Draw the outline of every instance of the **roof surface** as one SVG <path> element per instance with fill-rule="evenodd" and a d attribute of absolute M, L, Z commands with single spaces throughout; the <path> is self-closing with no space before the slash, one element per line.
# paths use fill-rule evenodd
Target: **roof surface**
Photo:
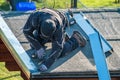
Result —
<path fill-rule="evenodd" d="M 99 9 L 95 10 L 82 10 L 82 11 L 87 18 L 95 28 L 99 31 L 101 35 L 103 35 L 106 40 L 107 38 L 107 40 L 113 48 L 114 52 L 110 51 L 110 52 L 105 53 L 108 66 L 109 70 L 111 71 L 115 71 L 120 72 L 120 38 L 120 10 L 118 9 L 104 9 L 100 10 Z M 92 71 L 96 71 L 96 69 L 93 57 L 90 51 L 88 50 L 90 49 L 87 45 L 85 48 L 81 48 L 81 51 L 76 50 L 71 53 L 63 58 L 58 59 L 47 72 L 49 73 L 56 72 L 83 72 Z M 29 43 L 26 39 L 23 34 L 22 29 L 28 17 L 31 12 L 23 13 L 25 12 L 6 12 L 3 14 L 2 12 L 2 15 L 8 25 L 23 47 L 27 52 L 29 54 L 33 53 L 35 51 L 30 49 Z M 33 61 L 36 65 L 37 67 L 38 60 L 36 59 L 32 59 Z M 49 45 L 48 43 L 47 45 Z"/>

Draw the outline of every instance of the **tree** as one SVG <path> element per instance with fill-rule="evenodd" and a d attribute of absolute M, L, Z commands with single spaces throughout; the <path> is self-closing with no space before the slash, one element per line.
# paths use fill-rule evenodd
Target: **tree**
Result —
<path fill-rule="evenodd" d="M 115 3 L 120 3 L 120 0 L 115 0 Z"/>

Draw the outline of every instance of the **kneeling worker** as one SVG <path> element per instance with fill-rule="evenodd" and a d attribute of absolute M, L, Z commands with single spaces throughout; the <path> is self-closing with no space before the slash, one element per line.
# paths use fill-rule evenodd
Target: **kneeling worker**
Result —
<path fill-rule="evenodd" d="M 86 45 L 86 41 L 84 37 L 81 36 L 81 34 L 75 31 L 72 36 L 71 38 L 66 41 L 65 42 L 65 37 L 63 36 L 65 31 L 65 27 L 69 26 L 68 25 L 68 21 L 64 13 L 60 12 L 56 10 L 45 8 L 38 11 L 37 11 L 31 14 L 28 19 L 24 27 L 23 31 L 25 36 L 30 43 L 32 47 L 36 50 L 36 54 L 39 59 L 43 59 L 43 61 L 41 65 L 39 66 L 39 70 L 42 71 L 46 71 L 57 59 L 66 55 L 70 52 L 76 49 L 78 46 L 83 47 Z M 45 49 L 44 44 L 48 42 L 52 42 L 52 49 L 51 53 L 48 57 L 47 59 L 42 58 L 44 57 Z"/>

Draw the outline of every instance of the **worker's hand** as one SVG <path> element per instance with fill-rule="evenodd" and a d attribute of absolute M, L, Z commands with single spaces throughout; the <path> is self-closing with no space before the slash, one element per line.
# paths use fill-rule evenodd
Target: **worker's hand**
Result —
<path fill-rule="evenodd" d="M 39 70 L 43 72 L 47 70 L 48 69 L 46 65 L 42 64 L 39 66 Z"/>
<path fill-rule="evenodd" d="M 39 48 L 41 49 L 37 50 L 37 55 L 40 60 L 43 59 L 43 58 L 45 54 L 45 52 L 44 48 Z"/>

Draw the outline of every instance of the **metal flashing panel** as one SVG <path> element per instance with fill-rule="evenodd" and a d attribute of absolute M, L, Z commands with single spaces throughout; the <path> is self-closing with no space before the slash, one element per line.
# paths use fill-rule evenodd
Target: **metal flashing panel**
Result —
<path fill-rule="evenodd" d="M 74 17 L 77 23 L 80 27 L 85 33 L 88 37 L 89 39 L 89 35 L 93 34 L 94 33 L 99 33 L 90 23 L 85 16 L 82 15 L 84 14 L 76 13 L 75 12 Z M 111 50 L 112 48 L 106 40 L 100 35 L 100 38 L 102 45 L 104 53 Z"/>
<path fill-rule="evenodd" d="M 30 58 L 27 54 L 25 50 L 23 48 L 19 42 L 10 29 L 2 17 L 1 15 L 0 17 L 0 34 L 1 38 L 4 42 L 7 47 L 10 51 L 12 55 L 17 62 L 20 67 L 22 67 L 23 71 L 29 76 L 30 76 L 30 73 L 35 72 L 37 72 L 37 68 L 34 64 Z"/>
<path fill-rule="evenodd" d="M 98 73 L 99 80 L 110 80 L 111 78 L 110 79 L 110 75 L 106 62 L 106 58 L 104 53 L 111 50 L 112 48 L 106 40 L 100 35 L 99 34 L 99 33 L 90 23 L 83 14 L 79 13 L 74 13 L 73 17 L 76 21 L 76 23 L 71 26 L 67 28 L 66 29 L 68 36 L 71 36 L 73 32 L 74 31 L 78 31 L 83 34 L 86 38 L 88 42 L 89 41 L 91 49 L 94 59 Z"/>
<path fill-rule="evenodd" d="M 112 49 L 113 48 L 109 45 L 108 44 L 106 40 L 100 35 L 99 34 L 96 29 L 94 29 L 92 25 L 87 21 L 85 16 L 82 15 L 84 14 L 76 13 L 78 14 L 74 14 L 74 17 L 76 21 L 82 30 L 85 32 L 89 39 L 90 43 L 90 44 L 94 58 L 94 59 L 98 73 L 99 79 L 102 80 L 110 80 L 110 74 L 106 63 L 105 54 L 104 53 Z"/>
<path fill-rule="evenodd" d="M 102 48 L 99 35 L 98 33 L 93 33 L 95 34 L 90 34 L 89 37 L 92 49 L 91 47 L 92 51 L 93 54 L 94 58 L 94 59 L 96 66 L 98 72 L 99 80 L 110 80 L 110 74 L 107 66 L 106 59 L 105 55 Z"/>

